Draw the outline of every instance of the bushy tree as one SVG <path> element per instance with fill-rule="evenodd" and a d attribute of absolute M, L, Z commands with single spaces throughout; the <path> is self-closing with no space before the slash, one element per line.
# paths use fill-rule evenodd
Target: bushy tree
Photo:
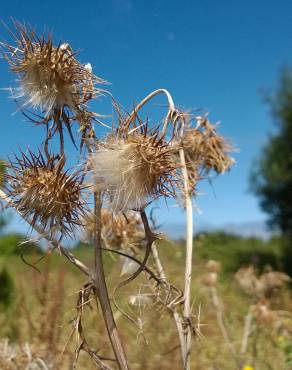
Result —
<path fill-rule="evenodd" d="M 269 140 L 263 149 L 256 165 L 252 172 L 251 181 L 252 191 L 259 197 L 261 207 L 269 216 L 269 222 L 271 226 L 282 232 L 285 236 L 292 237 L 292 70 L 286 69 L 282 71 L 277 91 L 268 101 L 272 109 L 272 113 L 278 128 L 277 133 L 271 136 Z"/>

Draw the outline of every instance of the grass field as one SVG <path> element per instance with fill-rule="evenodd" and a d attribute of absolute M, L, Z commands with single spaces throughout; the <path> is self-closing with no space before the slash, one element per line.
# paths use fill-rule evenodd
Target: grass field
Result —
<path fill-rule="evenodd" d="M 197 239 L 194 266 L 194 278 L 192 287 L 194 323 L 196 330 L 192 354 L 192 369 L 203 370 L 231 369 L 262 370 L 266 369 L 281 370 L 292 369 L 292 295 L 287 284 L 280 284 L 265 297 L 252 293 L 244 292 L 234 274 L 240 265 L 248 263 L 248 258 L 254 259 L 253 251 L 271 251 L 273 247 L 254 240 L 230 239 L 224 240 L 217 235 L 213 242 L 217 240 L 213 249 L 201 239 Z M 41 274 L 28 266 L 16 254 L 3 256 L 0 260 L 0 270 L 5 268 L 12 279 L 8 284 L 10 293 L 5 296 L 6 301 L 0 308 L 0 369 L 45 369 L 43 361 L 49 369 L 72 369 L 76 348 L 78 344 L 78 335 L 72 330 L 76 313 L 75 307 L 79 292 L 87 279 L 71 266 L 55 251 L 38 264 Z M 118 291 L 116 299 L 119 305 L 133 321 L 131 321 L 115 309 L 115 316 L 129 359 L 131 369 L 168 370 L 182 369 L 178 337 L 174 321 L 167 309 L 150 299 L 147 304 L 131 305 L 129 301 L 139 294 L 151 294 L 153 283 L 142 274 L 136 281 Z M 112 358 L 101 313 L 93 300 L 88 307 L 84 307 L 82 324 L 89 345 L 107 358 Z M 162 242 L 158 248 L 167 273 L 168 280 L 182 288 L 184 265 L 184 252 L 181 244 Z M 106 275 L 111 294 L 118 281 L 124 280 L 125 276 L 120 277 L 121 261 L 116 256 L 107 254 L 105 258 Z M 211 258 L 221 260 L 221 271 L 218 276 L 218 284 L 209 281 L 205 263 Z M 76 369 L 89 370 L 96 368 L 87 354 L 81 351 Z M 75 250 L 76 254 L 89 265 L 93 265 L 93 250 L 84 247 Z M 250 311 L 252 318 L 245 350 L 241 350 L 244 339 L 246 317 Z M 239 250 L 246 250 L 253 243 L 249 258 L 240 254 Z M 26 259 L 32 264 L 40 255 L 29 254 Z M 220 257 L 220 239 L 225 251 Z M 232 243 L 242 244 L 238 249 L 232 247 Z M 238 261 L 232 257 L 231 252 L 238 256 Z M 225 338 L 222 329 L 227 332 L 228 339 Z M 31 368 L 27 365 L 31 361 Z"/>

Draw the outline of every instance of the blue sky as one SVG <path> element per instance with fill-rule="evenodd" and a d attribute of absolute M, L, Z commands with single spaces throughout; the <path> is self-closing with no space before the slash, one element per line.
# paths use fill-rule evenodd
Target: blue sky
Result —
<path fill-rule="evenodd" d="M 204 194 L 200 195 L 197 202 L 202 214 L 196 216 L 198 223 L 220 225 L 264 220 L 266 216 L 260 210 L 257 199 L 248 192 L 248 178 L 251 167 L 261 148 L 274 128 L 268 107 L 264 104 L 260 90 L 265 89 L 274 91 L 281 67 L 291 64 L 292 50 L 292 2 L 287 0 L 275 1 L 210 1 L 158 1 L 120 0 L 98 1 L 18 1 L 12 0 L 1 4 L 1 19 L 8 24 L 11 17 L 37 27 L 39 33 L 46 29 L 52 30 L 56 41 L 68 42 L 75 48 L 81 50 L 79 58 L 83 63 L 90 62 L 96 74 L 111 82 L 110 90 L 119 102 L 127 109 L 151 91 L 160 87 L 167 88 L 173 95 L 176 105 L 188 109 L 204 108 L 210 112 L 210 120 L 221 121 L 220 132 L 229 138 L 241 151 L 235 155 L 237 163 L 233 170 L 222 177 L 214 179 L 212 188 L 207 183 L 200 189 Z M 23 149 L 28 146 L 34 149 L 44 136 L 42 128 L 34 128 L 18 113 L 11 115 L 16 109 L 14 103 L 7 99 L 7 92 L 0 90 L 0 157 L 5 158 L 19 147 Z M 182 213 L 170 204 L 169 210 L 160 211 L 159 216 L 165 222 L 182 223 Z M 6 63 L 0 60 L 0 87 L 14 86 L 14 77 L 8 71 Z M 94 107 L 99 113 L 110 114 L 112 108 L 104 101 L 94 103 Z M 162 99 L 158 99 L 143 112 L 150 115 L 166 102 Z M 0 27 L 0 38 L 9 39 L 4 27 Z M 78 154 L 70 147 L 70 155 L 73 159 Z"/>

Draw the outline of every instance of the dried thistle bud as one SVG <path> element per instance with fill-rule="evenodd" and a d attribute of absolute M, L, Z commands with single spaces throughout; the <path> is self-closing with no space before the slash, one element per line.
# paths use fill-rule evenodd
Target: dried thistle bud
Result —
<path fill-rule="evenodd" d="M 8 193 L 12 199 L 16 208 L 25 216 L 31 218 L 32 224 L 40 224 L 47 231 L 51 233 L 59 232 L 63 234 L 69 234 L 74 231 L 75 227 L 80 224 L 80 218 L 86 214 L 86 210 L 85 203 L 82 198 L 81 191 L 83 190 L 81 173 L 74 173 L 70 175 L 64 170 L 65 162 L 65 158 L 50 157 L 49 159 L 45 159 L 40 152 L 37 156 L 29 151 L 29 155 L 22 154 L 20 158 L 16 157 L 14 162 L 10 162 L 6 185 Z"/>
<path fill-rule="evenodd" d="M 208 272 L 208 273 L 204 275 L 202 280 L 202 284 L 209 287 L 216 286 L 218 281 L 218 273 L 216 272 Z"/>
<path fill-rule="evenodd" d="M 250 267 L 243 267 L 238 270 L 235 275 L 235 278 L 239 285 L 242 290 L 246 293 L 252 295 L 256 295 L 256 296 L 260 295 L 261 289 L 261 285 L 256 275 L 256 272 L 253 266 L 248 266 Z"/>
<path fill-rule="evenodd" d="M 260 284 L 261 284 L 263 295 L 266 297 L 270 297 L 272 296 L 281 288 L 287 283 L 291 282 L 291 278 L 286 274 L 281 272 L 271 270 L 262 274 L 259 279 Z"/>
<path fill-rule="evenodd" d="M 230 169 L 230 168 L 234 163 L 234 159 L 229 156 L 229 152 L 233 151 L 233 147 L 229 144 L 226 141 L 223 137 L 218 135 L 216 131 L 216 126 L 211 124 L 207 119 L 200 119 L 199 124 L 195 129 L 186 129 L 181 141 L 180 146 L 184 149 L 189 177 L 191 187 L 194 189 L 198 181 L 212 170 L 219 174 L 221 174 Z"/>
<path fill-rule="evenodd" d="M 269 302 L 265 299 L 261 299 L 257 304 L 252 307 L 252 311 L 257 321 L 262 324 L 267 325 L 272 325 L 278 320 L 278 316 L 276 311 L 272 311 L 269 307 Z"/>
<path fill-rule="evenodd" d="M 220 262 L 213 260 L 209 260 L 206 264 L 205 266 L 207 271 L 210 272 L 214 272 L 219 273 L 221 269 L 221 265 Z"/>
<path fill-rule="evenodd" d="M 137 132 L 137 130 L 124 137 L 110 137 L 99 145 L 98 149 L 91 158 L 90 165 L 93 171 L 94 181 L 96 189 L 107 192 L 110 197 L 113 209 L 118 210 L 132 209 L 139 210 L 146 206 L 148 201 L 163 196 L 167 197 L 174 195 L 174 185 L 176 170 L 179 165 L 172 154 L 173 150 L 163 139 L 159 138 L 157 133 L 150 135 L 146 132 Z"/>
<path fill-rule="evenodd" d="M 247 267 L 244 267 L 238 270 L 238 271 L 235 275 L 235 277 L 240 286 L 246 293 L 259 297 L 265 297 L 269 298 L 273 296 L 276 291 L 280 288 L 291 281 L 290 277 L 284 273 L 276 271 L 271 270 L 262 274 L 257 278 L 255 269 L 251 266 Z"/>
<path fill-rule="evenodd" d="M 18 23 L 15 23 L 16 31 L 15 39 L 16 47 L 5 43 L 1 43 L 4 56 L 10 65 L 12 71 L 18 75 L 20 86 L 16 90 L 15 98 L 24 98 L 23 108 L 28 106 L 41 109 L 44 113 L 47 120 L 53 118 L 54 120 L 68 118 L 67 109 L 75 112 L 80 110 L 87 102 L 99 93 L 99 90 L 95 88 L 95 83 L 105 83 L 102 79 L 93 75 L 91 66 L 90 64 L 82 65 L 75 57 L 76 53 L 73 52 L 69 44 L 62 43 L 57 46 L 53 46 L 51 36 L 37 36 L 34 31 Z"/>
<path fill-rule="evenodd" d="M 109 209 L 101 209 L 101 236 L 106 247 L 113 249 L 124 249 L 134 251 L 141 243 L 145 236 L 142 224 L 141 219 L 136 212 L 129 211 L 125 214 L 113 214 Z M 89 242 L 93 239 L 95 218 L 93 214 L 86 219 L 85 225 L 85 234 L 83 237 L 83 241 Z"/>

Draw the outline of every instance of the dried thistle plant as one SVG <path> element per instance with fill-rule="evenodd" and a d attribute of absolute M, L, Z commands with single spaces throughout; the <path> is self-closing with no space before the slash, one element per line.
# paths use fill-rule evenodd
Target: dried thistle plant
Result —
<path fill-rule="evenodd" d="M 220 272 L 221 268 L 220 262 L 214 260 L 210 260 L 206 263 L 205 268 L 207 272 L 208 273 L 204 274 L 202 281 L 203 285 L 210 287 L 215 286 L 217 285 L 218 281 L 218 273 Z"/>
<path fill-rule="evenodd" d="M 78 110 L 98 93 L 98 89 L 94 88 L 94 83 L 104 83 L 105 81 L 100 78 L 93 75 L 90 63 L 83 65 L 75 58 L 76 54 L 72 50 L 69 44 L 64 43 L 54 47 L 50 34 L 46 39 L 45 35 L 40 37 L 36 35 L 35 31 L 16 22 L 15 46 L 4 43 L 0 43 L 4 49 L 4 55 L 10 66 L 12 72 L 16 73 L 19 77 L 18 97 L 25 97 L 25 104 L 43 110 L 47 116 L 55 114 L 62 115 L 65 106 L 72 110 Z"/>
<path fill-rule="evenodd" d="M 72 139 L 71 122 L 75 115 L 79 115 L 86 111 L 87 103 L 93 98 L 101 94 L 101 90 L 95 87 L 96 84 L 104 84 L 104 80 L 94 75 L 90 63 L 82 64 L 76 59 L 76 54 L 71 48 L 69 44 L 65 43 L 54 46 L 50 35 L 38 37 L 34 30 L 15 21 L 15 32 L 14 36 L 15 46 L 7 43 L 0 43 L 4 57 L 10 65 L 10 70 L 18 76 L 19 86 L 12 89 L 14 98 L 21 101 L 21 109 L 28 107 L 41 110 L 44 118 L 34 114 L 33 122 L 49 124 L 52 119 L 54 121 L 49 130 L 51 135 L 58 131 L 62 137 L 62 125 L 65 125 Z"/>
<path fill-rule="evenodd" d="M 253 266 L 249 266 L 247 267 L 243 267 L 238 270 L 235 275 L 236 280 L 243 291 L 257 299 L 260 298 L 271 298 L 278 290 L 291 281 L 291 278 L 286 274 L 281 272 L 275 271 L 270 270 L 270 269 L 259 276 Z"/>
<path fill-rule="evenodd" d="M 147 129 L 140 131 L 136 130 L 128 132 L 126 137 L 109 136 L 105 141 L 98 143 L 98 147 L 95 153 L 90 157 L 90 166 L 92 169 L 94 181 L 94 185 L 97 190 L 107 192 L 110 198 L 113 210 L 125 210 L 127 209 L 140 210 L 144 208 L 149 200 L 156 199 L 161 196 L 167 197 L 174 196 L 175 192 L 174 185 L 175 181 L 176 171 L 179 165 L 172 154 L 173 149 L 164 139 L 159 137 L 158 133 L 149 133 Z"/>
<path fill-rule="evenodd" d="M 159 89 L 151 93 L 138 104 L 126 119 L 118 112 L 118 127 L 104 138 L 96 135 L 94 125 L 100 116 L 90 110 L 88 102 L 103 92 L 94 85 L 105 82 L 92 74 L 91 64 L 82 65 L 68 44 L 64 43 L 55 46 L 50 35 L 38 37 L 32 29 L 15 22 L 15 46 L 1 42 L 0 47 L 12 70 L 19 78 L 19 86 L 16 90 L 15 98 L 22 99 L 21 109 L 28 107 L 42 111 L 41 115 L 35 114 L 38 120 L 28 116 L 33 122 L 45 124 L 47 129 L 44 141 L 44 154 L 24 154 L 10 162 L 5 185 L 0 192 L 0 197 L 17 210 L 20 215 L 55 247 L 89 279 L 80 295 L 80 311 L 74 325 L 81 341 L 76 351 L 76 359 L 81 348 L 93 358 L 96 365 L 104 369 L 111 369 L 87 344 L 82 329 L 80 313 L 86 299 L 93 295 L 99 301 L 118 369 L 129 370 L 127 358 L 117 329 L 108 294 L 102 257 L 103 243 L 136 263 L 140 267 L 125 281 L 120 282 L 115 291 L 132 281 L 144 270 L 164 292 L 160 298 L 161 303 L 171 312 L 177 325 L 184 369 L 190 370 L 191 337 L 194 333 L 192 321 L 191 292 L 193 234 L 192 198 L 198 181 L 212 170 L 221 174 L 232 166 L 233 161 L 229 154 L 231 148 L 222 137 L 217 134 L 216 129 L 207 119 L 199 119 L 197 128 L 191 129 L 187 124 L 185 115 L 177 113 L 171 96 L 167 90 Z M 158 237 L 151 229 L 145 209 L 149 203 L 161 197 L 175 197 L 178 188 L 183 190 L 187 229 L 185 280 L 183 294 L 166 280 L 156 247 L 153 243 Z M 56 235 L 73 237 L 77 226 L 86 226 L 88 237 L 93 239 L 95 258 L 93 271 L 76 258 L 62 246 Z M 81 145 L 86 144 L 87 166 L 70 174 L 65 168 L 64 126 L 74 143 L 71 125 L 74 120 L 80 124 Z M 151 128 L 138 119 L 138 111 L 155 96 L 161 92 L 167 97 L 169 108 L 162 127 Z M 88 174 L 88 168 L 92 173 L 93 185 L 89 190 L 94 203 L 93 215 L 86 221 L 87 206 L 83 196 L 85 188 L 84 180 Z M 132 248 L 138 241 L 145 249 L 143 261 L 116 250 L 123 248 Z M 49 145 L 54 133 L 59 133 L 60 149 L 51 155 Z M 157 276 L 146 266 L 151 253 L 158 272 Z M 213 263 L 208 269 L 217 282 L 218 266 Z M 103 201 L 111 200 L 107 210 L 102 209 Z M 214 281 L 209 288 L 215 293 Z M 138 218 L 130 211 L 138 211 Z M 178 308 L 182 303 L 183 309 Z"/>
<path fill-rule="evenodd" d="M 82 191 L 85 187 L 82 183 L 82 177 L 80 171 L 70 174 L 64 169 L 65 165 L 65 158 L 51 157 L 46 159 L 40 152 L 36 155 L 30 151 L 28 155 L 22 153 L 20 158 L 15 157 L 15 160 L 10 162 L 8 173 L 6 174 L 7 184 L 6 189 L 12 200 L 16 209 L 26 216 L 32 218 L 32 225 L 39 224 L 46 230 L 51 233 L 58 232 L 69 235 L 74 232 L 75 227 L 80 225 L 80 220 L 86 213 L 86 207 L 82 195 Z"/>
<path fill-rule="evenodd" d="M 187 127 L 184 132 L 179 145 L 184 149 L 189 178 L 190 185 L 194 192 L 198 181 L 205 177 L 212 170 L 219 174 L 221 174 L 229 170 L 234 163 L 234 159 L 229 154 L 234 148 L 221 136 L 217 134 L 216 125 L 212 125 L 207 118 L 198 118 L 198 123 L 196 128 Z"/>
<path fill-rule="evenodd" d="M 142 225 L 141 219 L 137 212 L 129 211 L 125 214 L 115 214 L 107 209 L 103 208 L 101 211 L 101 237 L 106 247 L 112 249 L 121 249 L 130 251 L 134 251 L 138 248 L 145 236 Z M 84 224 L 84 234 L 82 238 L 85 242 L 91 242 L 93 239 L 95 218 L 92 213 L 86 220 Z"/>
<path fill-rule="evenodd" d="M 276 311 L 271 310 L 270 307 L 270 303 L 267 299 L 263 298 L 256 303 L 258 304 L 253 305 L 252 308 L 252 312 L 255 318 L 260 324 L 267 325 L 273 325 L 279 318 Z"/>

